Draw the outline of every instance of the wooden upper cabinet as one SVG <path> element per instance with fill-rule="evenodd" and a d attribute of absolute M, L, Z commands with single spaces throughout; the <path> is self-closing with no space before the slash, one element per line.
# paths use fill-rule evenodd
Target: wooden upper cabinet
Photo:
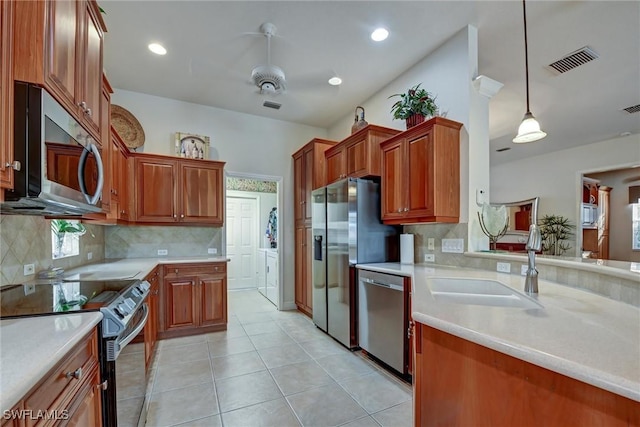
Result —
<path fill-rule="evenodd" d="M 136 193 L 136 213 L 135 220 L 139 222 L 176 222 L 178 217 L 176 209 L 177 161 L 153 156 L 147 156 L 143 158 L 135 157 L 134 162 Z"/>
<path fill-rule="evenodd" d="M 315 138 L 308 143 L 293 154 L 294 166 L 294 202 L 295 222 L 297 226 L 305 224 L 310 225 L 312 209 L 311 198 L 312 191 L 325 185 L 326 184 L 325 165 L 325 151 L 337 143 L 333 141 Z"/>
<path fill-rule="evenodd" d="M 13 73 L 13 12 L 14 2 L 10 1 L 2 1 L 0 4 L 0 188 L 13 189 L 13 168 L 4 166 L 13 162 Z M 0 200 L 2 200 L 3 193 L 0 189 Z"/>
<path fill-rule="evenodd" d="M 326 168 L 327 184 L 349 177 L 359 178 L 360 177 L 381 176 L 381 158 L 380 143 L 385 140 L 398 134 L 399 130 L 392 129 L 374 125 L 368 125 L 359 131 L 351 135 L 333 147 L 326 151 Z"/>
<path fill-rule="evenodd" d="M 135 167 L 136 211 L 135 221 L 140 222 L 195 224 L 201 223 L 222 226 L 224 219 L 224 199 L 223 195 L 224 167 L 224 162 L 182 159 L 164 156 L 143 154 L 134 154 Z"/>
<path fill-rule="evenodd" d="M 101 106 L 104 33 L 106 29 L 95 0 L 53 0 L 49 1 L 23 1 L 15 2 L 15 34 L 29 34 L 29 37 L 16 37 L 14 44 L 14 76 L 16 80 L 42 85 L 74 116 L 99 143 L 101 142 Z"/>
<path fill-rule="evenodd" d="M 222 225 L 224 220 L 223 176 L 224 163 L 211 161 L 205 162 L 195 160 L 191 162 L 185 161 L 179 161 L 180 172 L 181 200 L 179 217 L 180 221 L 205 223 Z"/>
<path fill-rule="evenodd" d="M 103 74 L 103 83 L 101 93 L 100 118 L 100 122 L 102 126 L 100 130 L 103 149 L 101 151 L 104 173 L 104 181 L 102 193 L 102 202 L 103 212 L 110 213 L 111 209 L 112 184 L 113 180 L 113 154 L 110 130 L 110 98 L 113 91 L 105 76 Z"/>
<path fill-rule="evenodd" d="M 389 224 L 403 224 L 427 222 L 459 222 L 460 186 L 460 148 L 459 135 L 462 124 L 441 117 L 437 117 L 427 121 L 381 143 L 382 157 L 382 185 L 381 210 L 383 222 Z"/>

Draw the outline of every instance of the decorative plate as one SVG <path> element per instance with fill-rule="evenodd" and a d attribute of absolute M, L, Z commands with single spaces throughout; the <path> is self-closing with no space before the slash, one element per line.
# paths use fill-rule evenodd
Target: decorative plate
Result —
<path fill-rule="evenodd" d="M 128 147 L 134 149 L 143 145 L 145 141 L 145 134 L 143 129 L 138 120 L 127 110 L 117 105 L 111 105 L 111 124 Z"/>

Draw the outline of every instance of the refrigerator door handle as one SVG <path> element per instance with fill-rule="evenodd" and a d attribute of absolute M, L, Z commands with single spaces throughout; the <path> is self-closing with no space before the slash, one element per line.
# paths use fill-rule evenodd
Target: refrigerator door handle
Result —
<path fill-rule="evenodd" d="M 323 257 L 322 256 L 322 239 L 323 241 L 322 235 L 315 235 L 314 238 L 314 260 L 321 261 L 322 261 Z"/>

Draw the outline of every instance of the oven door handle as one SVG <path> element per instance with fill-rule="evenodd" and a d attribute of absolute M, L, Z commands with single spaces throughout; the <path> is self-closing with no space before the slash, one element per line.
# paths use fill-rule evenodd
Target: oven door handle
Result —
<path fill-rule="evenodd" d="M 142 319 L 132 332 L 125 337 L 119 341 L 119 346 L 121 350 L 133 340 L 142 330 L 146 324 L 149 316 L 149 311 L 148 306 L 145 302 L 141 308 L 144 312 L 144 315 Z"/>

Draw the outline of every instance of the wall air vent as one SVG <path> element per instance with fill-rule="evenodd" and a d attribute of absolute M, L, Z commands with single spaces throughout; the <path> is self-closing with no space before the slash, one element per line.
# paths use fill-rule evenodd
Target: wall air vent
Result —
<path fill-rule="evenodd" d="M 265 107 L 274 109 L 278 110 L 281 108 L 281 104 L 275 102 L 269 101 L 264 101 L 263 106 Z"/>
<path fill-rule="evenodd" d="M 505 147 L 503 148 L 497 149 L 496 152 L 502 152 L 507 151 L 511 149 L 510 147 Z"/>
<path fill-rule="evenodd" d="M 598 58 L 599 58 L 599 54 L 587 46 L 584 47 L 579 49 L 548 65 L 555 73 L 560 74 L 564 73 Z"/>
<path fill-rule="evenodd" d="M 640 112 L 640 104 L 636 104 L 638 105 L 631 106 L 623 109 L 625 111 L 630 114 Z"/>

